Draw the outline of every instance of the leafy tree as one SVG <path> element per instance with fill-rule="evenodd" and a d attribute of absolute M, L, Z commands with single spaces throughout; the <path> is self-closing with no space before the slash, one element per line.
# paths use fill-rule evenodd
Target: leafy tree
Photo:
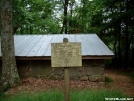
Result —
<path fill-rule="evenodd" d="M 114 51 L 115 55 L 115 64 L 119 64 L 119 67 L 124 65 L 129 67 L 132 63 L 134 51 L 133 47 L 134 41 L 133 37 L 134 31 L 133 32 L 134 26 L 134 4 L 132 0 L 78 0 L 26 0 L 14 0 L 13 3 L 13 17 L 14 33 L 19 34 L 42 34 L 55 33 L 53 34 L 62 33 L 97 33 L 102 40 Z"/>
<path fill-rule="evenodd" d="M 101 27 L 99 28 L 98 33 L 101 37 L 101 38 L 106 40 L 104 41 L 110 45 L 111 44 L 113 44 L 113 46 L 111 47 L 114 51 L 115 55 L 115 59 L 119 65 L 119 67 L 124 65 L 126 66 L 130 66 L 132 60 L 131 55 L 132 48 L 131 47 L 133 43 L 132 44 L 133 33 L 132 28 L 133 30 L 133 23 L 132 25 L 133 19 L 133 11 L 134 13 L 133 5 L 131 1 L 132 0 L 109 0 L 111 1 L 104 0 L 100 2 L 99 0 L 95 0 L 95 3 L 99 2 L 98 6 L 100 5 L 102 9 L 102 11 L 95 14 L 97 17 L 100 12 L 102 15 L 103 16 L 99 16 L 102 22 L 100 24 Z M 97 26 L 98 22 L 98 18 L 96 20 L 94 16 L 93 17 L 94 22 L 97 22 L 96 24 L 94 23 L 91 24 L 91 26 Z"/>
<path fill-rule="evenodd" d="M 52 4 L 54 3 L 48 0 L 43 0 L 45 1 L 41 0 L 14 0 L 13 5 L 14 3 L 14 11 L 13 15 L 14 21 L 14 33 L 19 34 L 38 34 L 55 33 L 59 33 L 59 25 L 55 24 L 58 22 L 53 16 L 53 9 L 55 6 L 55 4 Z"/>
<path fill-rule="evenodd" d="M 76 15 L 74 20 L 77 26 L 75 26 L 76 28 L 74 29 L 80 29 L 78 30 L 82 33 L 97 33 L 106 44 L 113 50 L 115 54 L 115 59 L 114 57 L 115 63 L 115 65 L 120 65 L 117 67 L 127 66 L 131 66 L 133 58 L 133 53 L 134 55 L 133 48 L 133 34 L 134 34 L 133 30 L 134 24 L 133 25 L 134 19 L 133 17 L 134 13 L 134 2 L 133 4 L 132 0 L 109 0 L 111 1 L 105 0 L 92 0 L 94 1 L 86 0 L 81 0 L 80 5 L 76 9 L 77 12 L 75 12 Z"/>

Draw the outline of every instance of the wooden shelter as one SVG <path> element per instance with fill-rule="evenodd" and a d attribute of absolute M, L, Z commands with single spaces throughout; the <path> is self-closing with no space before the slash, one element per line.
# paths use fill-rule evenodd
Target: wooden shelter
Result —
<path fill-rule="evenodd" d="M 96 34 L 50 34 L 46 35 L 14 35 L 15 51 L 16 60 L 17 60 L 18 69 L 20 73 L 21 74 L 25 74 L 20 72 L 28 72 L 26 76 L 35 76 L 42 77 L 40 76 L 47 78 L 48 75 L 50 79 L 51 78 L 56 78 L 55 75 L 62 76 L 62 71 L 61 67 L 59 70 L 54 70 L 53 68 L 49 68 L 51 67 L 51 43 L 61 43 L 63 42 L 63 38 L 68 38 L 69 42 L 81 42 L 82 48 L 82 52 L 83 66 L 80 68 L 76 68 L 71 71 L 73 71 L 70 77 L 77 79 L 80 78 L 84 77 L 89 79 L 91 77 L 89 76 L 98 75 L 103 75 L 104 69 L 104 64 L 103 64 L 105 59 L 112 59 L 114 55 L 112 51 L 106 46 Z M 1 49 L 0 50 L 0 59 L 1 57 Z M 93 71 L 94 69 L 96 73 L 91 72 Z M 78 72 L 81 71 L 81 74 Z M 86 71 L 85 73 L 85 69 L 86 67 Z M 97 73 L 100 72 L 101 70 L 101 73 Z M 52 77 L 49 76 L 53 75 L 52 76 Z M 96 68 L 94 67 L 97 66 Z M 56 73 L 54 72 L 57 71 Z"/>

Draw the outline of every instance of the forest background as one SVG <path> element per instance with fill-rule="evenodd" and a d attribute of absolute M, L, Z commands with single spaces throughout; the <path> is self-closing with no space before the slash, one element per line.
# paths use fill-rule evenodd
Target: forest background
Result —
<path fill-rule="evenodd" d="M 134 1 L 132 0 L 13 0 L 13 33 L 18 35 L 19 34 L 67 34 L 96 33 L 113 52 L 114 52 L 115 56 L 112 61 L 106 61 L 106 65 L 110 65 L 114 67 L 123 68 L 133 68 L 134 66 L 133 59 L 134 61 Z"/>

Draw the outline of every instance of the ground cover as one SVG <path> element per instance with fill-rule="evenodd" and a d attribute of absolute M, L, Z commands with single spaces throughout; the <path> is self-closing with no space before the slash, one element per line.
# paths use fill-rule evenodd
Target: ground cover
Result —
<path fill-rule="evenodd" d="M 105 75 L 107 79 L 107 83 L 101 82 L 92 82 L 88 81 L 72 80 L 70 81 L 71 99 L 71 101 L 90 101 L 87 99 L 91 99 L 91 101 L 105 101 L 105 98 L 108 97 L 115 97 L 120 98 L 129 97 L 134 98 L 134 80 L 123 72 L 111 70 L 105 70 Z M 22 84 L 20 86 L 13 88 L 8 89 L 5 93 L 3 98 L 10 98 L 8 99 L 0 99 L 0 101 L 21 101 L 21 96 L 23 99 L 22 101 L 35 101 L 31 99 L 36 99 L 36 101 L 64 101 L 64 80 L 51 80 L 35 78 L 25 78 L 21 80 Z M 28 97 L 28 100 L 24 100 L 24 98 Z M 20 100 L 15 100 L 16 98 Z M 20 97 L 17 95 L 20 94 Z M 44 100 L 47 99 L 49 100 Z M 45 98 L 46 97 L 48 98 Z M 56 100 L 57 99 L 59 100 Z"/>
<path fill-rule="evenodd" d="M 70 101 L 104 101 L 108 98 L 129 98 L 129 96 L 122 93 L 122 92 L 116 90 L 100 89 L 102 90 L 86 89 L 83 90 L 81 89 L 77 90 L 72 90 L 70 94 Z M 64 101 L 64 92 L 60 90 L 61 91 L 57 90 L 48 90 L 50 91 L 46 91 L 38 92 L 40 91 L 36 92 L 38 91 L 32 93 L 27 91 L 28 92 L 23 92 L 16 94 L 12 95 L 14 96 L 10 96 L 6 95 L 2 97 L 0 101 Z"/>

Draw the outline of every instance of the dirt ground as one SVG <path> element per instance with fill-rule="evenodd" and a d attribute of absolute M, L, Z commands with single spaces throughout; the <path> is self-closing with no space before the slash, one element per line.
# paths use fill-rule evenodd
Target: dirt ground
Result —
<path fill-rule="evenodd" d="M 134 80 L 131 80 L 133 79 L 128 76 L 127 76 L 123 74 L 127 72 L 125 71 L 119 71 L 121 72 L 114 70 L 106 70 L 105 72 L 105 76 L 106 76 L 112 79 L 113 80 L 115 81 L 113 82 L 112 82 L 107 85 L 105 85 L 105 87 L 113 89 L 113 88 L 118 89 L 122 91 L 126 94 L 130 95 L 130 96 L 134 97 Z"/>
<path fill-rule="evenodd" d="M 129 96 L 134 97 L 134 80 L 132 80 L 129 76 L 123 75 L 123 73 L 118 71 L 112 70 L 105 70 L 105 76 L 112 79 L 113 81 L 113 82 L 106 84 L 103 82 L 92 82 L 88 81 L 72 80 L 70 82 L 70 88 L 72 89 L 76 89 L 80 88 L 85 89 L 104 89 L 102 88 L 111 89 L 118 89 L 122 91 L 126 94 L 131 95 Z M 42 91 L 54 89 L 60 89 L 60 90 L 64 89 L 64 80 L 50 80 L 35 78 L 26 78 L 21 80 L 21 85 L 17 87 L 8 89 L 6 92 L 6 93 L 13 94 L 17 92 L 26 91 L 32 91 L 30 92 L 38 91 Z"/>

